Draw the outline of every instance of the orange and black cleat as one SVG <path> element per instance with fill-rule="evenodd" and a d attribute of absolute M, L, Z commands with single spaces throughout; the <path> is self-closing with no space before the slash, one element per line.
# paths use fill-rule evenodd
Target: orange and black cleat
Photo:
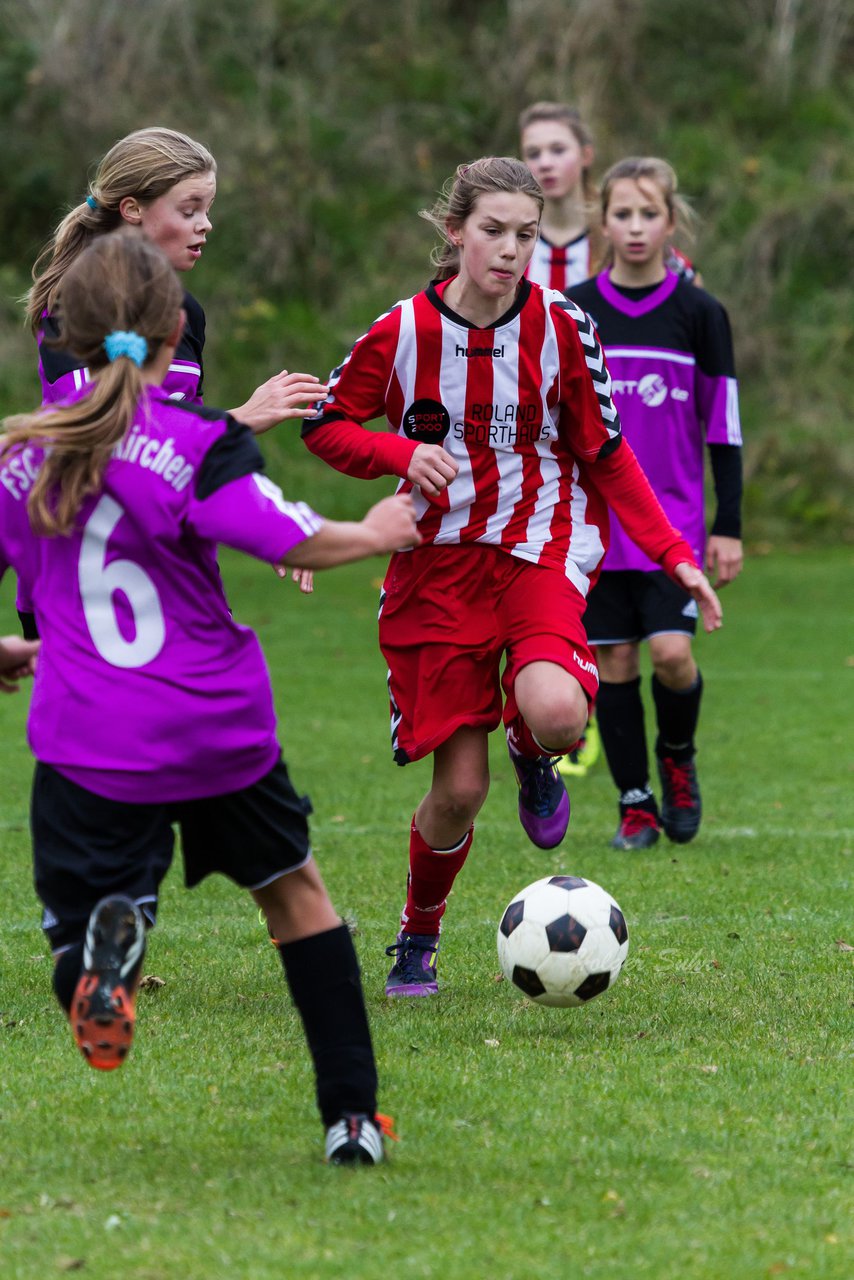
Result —
<path fill-rule="evenodd" d="M 122 1065 L 131 1047 L 135 1022 L 135 992 L 145 948 L 145 924 L 141 913 L 133 901 L 123 895 L 102 899 L 91 912 L 84 947 L 84 967 L 72 1000 L 70 1022 L 78 1046 L 89 1064 L 98 1070 L 112 1070 Z"/>

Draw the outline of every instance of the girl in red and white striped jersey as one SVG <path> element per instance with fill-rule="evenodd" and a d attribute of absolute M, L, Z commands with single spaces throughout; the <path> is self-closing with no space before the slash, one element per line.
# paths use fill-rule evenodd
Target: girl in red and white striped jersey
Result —
<path fill-rule="evenodd" d="M 592 215 L 597 201 L 597 190 L 592 175 L 594 149 L 592 133 L 576 109 L 560 103 L 538 102 L 526 108 L 519 117 L 520 154 L 542 188 L 544 199 L 543 214 L 531 261 L 526 273 L 528 279 L 543 286 L 563 291 L 589 277 L 597 260 L 602 247 Z"/>
<path fill-rule="evenodd" d="M 570 803 L 553 761 L 579 739 L 598 680 L 580 617 L 608 540 L 607 505 L 612 505 L 646 551 L 696 598 L 709 630 L 721 623 L 718 600 L 681 536 L 667 521 L 621 432 L 601 349 L 588 317 L 560 292 L 541 289 L 524 278 L 538 233 L 543 194 L 526 165 L 516 159 L 488 157 L 462 166 L 428 217 L 445 238 L 436 282 L 379 317 L 331 377 L 329 397 L 302 429 L 309 449 L 339 470 L 364 479 L 394 473 L 414 496 L 422 547 L 393 556 L 383 587 L 379 641 L 388 662 L 394 756 L 399 765 L 433 754 L 433 781 L 412 819 L 408 892 L 386 990 L 389 995 L 427 995 L 437 991 L 435 969 L 439 930 L 448 892 L 471 847 L 474 820 L 487 795 L 487 735 L 503 722 L 520 787 L 519 814 L 526 832 L 541 848 L 555 847 L 566 833 Z M 364 424 L 383 415 L 386 432 L 365 431 Z"/>

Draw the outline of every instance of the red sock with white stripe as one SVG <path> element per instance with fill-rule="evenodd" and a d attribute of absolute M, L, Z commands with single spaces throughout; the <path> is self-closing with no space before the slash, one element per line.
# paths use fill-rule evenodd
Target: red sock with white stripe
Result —
<path fill-rule="evenodd" d="M 424 840 L 418 831 L 413 817 L 410 836 L 409 872 L 406 903 L 401 919 L 401 930 L 411 934 L 435 936 L 440 933 L 440 922 L 447 905 L 446 901 L 457 875 L 466 861 L 473 839 L 473 825 L 457 845 L 445 850 L 432 849 Z"/>

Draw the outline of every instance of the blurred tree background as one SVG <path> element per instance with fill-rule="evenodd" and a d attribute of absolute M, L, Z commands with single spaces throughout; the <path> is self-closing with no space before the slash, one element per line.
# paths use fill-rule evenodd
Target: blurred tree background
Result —
<path fill-rule="evenodd" d="M 849 0 L 450 0 L 206 0 L 0 0 L 0 156 L 0 412 L 34 404 L 38 394 L 32 339 L 22 326 L 20 303 L 35 256 L 63 212 L 81 199 L 94 161 L 123 133 L 150 123 L 180 128 L 206 143 L 218 158 L 219 184 L 213 240 L 188 283 L 208 312 L 206 395 L 209 403 L 234 404 L 283 364 L 325 375 L 378 313 L 426 283 L 432 232 L 417 216 L 461 159 L 517 151 L 517 112 L 534 99 L 551 98 L 578 104 L 594 128 L 598 172 L 625 153 L 657 153 L 671 160 L 700 218 L 697 244 L 689 247 L 709 289 L 727 305 L 734 327 L 746 441 L 748 538 L 753 544 L 854 539 L 850 370 L 854 343 L 851 272 L 854 237 L 854 21 Z M 324 472 L 286 427 L 264 441 L 273 472 L 288 488 L 340 515 L 362 509 L 365 491 Z"/>

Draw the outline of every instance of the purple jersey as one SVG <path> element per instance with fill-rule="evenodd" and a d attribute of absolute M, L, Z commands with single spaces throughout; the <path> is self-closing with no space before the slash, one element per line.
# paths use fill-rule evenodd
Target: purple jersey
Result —
<path fill-rule="evenodd" d="M 702 564 L 706 537 L 704 510 L 704 445 L 742 443 L 730 325 L 724 308 L 709 294 L 668 271 L 662 283 L 652 288 L 628 289 L 614 287 L 607 271 L 567 292 L 592 318 L 604 349 L 623 430 L 667 515 L 690 544 L 697 563 Z M 612 513 L 610 546 L 602 565 L 603 570 L 653 570 L 659 568 L 635 545 Z"/>
<path fill-rule="evenodd" d="M 86 789 L 115 800 L 145 803 L 194 799 L 244 788 L 263 776 L 278 758 L 272 691 L 257 636 L 232 618 L 218 571 L 215 549 L 220 542 L 273 564 L 320 528 L 321 518 L 303 504 L 286 503 L 278 487 L 260 473 L 264 461 L 250 431 L 221 412 L 179 406 L 152 388 L 143 395 L 132 426 L 112 454 L 100 492 L 84 502 L 72 536 L 24 539 L 28 485 L 11 469 L 18 456 L 0 466 L 2 559 L 32 576 L 33 603 L 43 641 L 31 702 L 29 738 L 35 756 Z"/>
<path fill-rule="evenodd" d="M 205 317 L 202 307 L 191 294 L 185 293 L 182 304 L 186 317 L 185 326 L 162 387 L 163 392 L 171 399 L 193 404 L 201 404 L 203 379 L 202 356 L 205 339 Z M 38 336 L 39 358 L 38 372 L 42 388 L 42 404 L 53 404 L 68 399 L 83 389 L 91 380 L 88 369 L 78 360 L 54 344 L 61 334 L 55 320 L 45 313 Z"/>

